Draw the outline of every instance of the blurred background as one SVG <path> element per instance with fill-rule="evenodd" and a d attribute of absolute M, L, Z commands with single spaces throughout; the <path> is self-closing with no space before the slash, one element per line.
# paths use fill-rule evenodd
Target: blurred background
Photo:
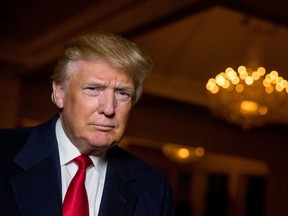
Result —
<path fill-rule="evenodd" d="M 154 68 L 145 83 L 143 96 L 133 111 L 127 133 L 120 145 L 157 167 L 167 174 L 171 181 L 174 193 L 175 215 L 180 216 L 265 216 L 287 216 L 288 184 L 288 137 L 287 133 L 288 111 L 287 87 L 288 71 L 287 51 L 288 47 L 288 1 L 282 0 L 183 0 L 179 1 L 167 0 L 84 0 L 80 1 L 56 0 L 45 1 L 31 0 L 1 0 L 0 8 L 0 127 L 20 127 L 36 125 L 53 117 L 58 111 L 50 100 L 51 90 L 50 76 L 63 43 L 78 32 L 89 30 L 103 30 L 119 34 L 137 43 L 150 54 L 154 62 Z"/>

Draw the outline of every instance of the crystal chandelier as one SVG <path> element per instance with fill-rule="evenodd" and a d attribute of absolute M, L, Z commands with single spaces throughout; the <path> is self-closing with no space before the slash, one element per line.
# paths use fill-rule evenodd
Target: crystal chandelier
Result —
<path fill-rule="evenodd" d="M 220 73 L 213 78 L 209 79 L 206 85 L 209 95 L 209 104 L 213 112 L 231 122 L 241 126 L 242 128 L 247 129 L 273 123 L 282 124 L 288 123 L 288 81 L 280 76 L 278 72 L 274 70 L 267 74 L 265 67 L 260 67 L 256 70 L 253 70 L 244 66 L 239 66 L 237 71 L 230 67 L 223 72 Z"/>

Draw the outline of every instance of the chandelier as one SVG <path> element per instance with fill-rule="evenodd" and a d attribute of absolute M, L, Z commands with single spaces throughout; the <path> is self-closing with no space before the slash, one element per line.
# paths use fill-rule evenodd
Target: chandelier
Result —
<path fill-rule="evenodd" d="M 220 73 L 213 78 L 209 79 L 206 85 L 206 89 L 208 90 L 209 98 L 209 104 L 213 113 L 224 118 L 229 121 L 238 125 L 245 129 L 249 129 L 253 127 L 257 127 L 269 124 L 284 124 L 288 123 L 288 81 L 280 76 L 278 72 L 274 70 L 267 74 L 265 67 L 260 67 L 256 70 L 253 70 L 244 66 L 239 66 L 237 70 L 229 67 L 223 72 Z"/>

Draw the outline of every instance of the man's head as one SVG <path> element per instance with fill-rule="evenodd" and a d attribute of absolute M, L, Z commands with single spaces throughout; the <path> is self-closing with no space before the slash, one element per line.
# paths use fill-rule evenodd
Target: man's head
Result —
<path fill-rule="evenodd" d="M 71 67 L 73 62 L 80 60 L 104 60 L 113 66 L 121 68 L 127 72 L 130 73 L 134 80 L 135 84 L 135 97 L 133 103 L 135 103 L 141 97 L 143 81 L 148 73 L 152 68 L 152 61 L 150 57 L 134 43 L 122 37 L 111 33 L 96 32 L 92 33 L 81 34 L 68 41 L 64 47 L 62 54 L 58 60 L 56 67 L 52 76 L 52 81 L 59 84 L 65 82 L 74 71 Z"/>
<path fill-rule="evenodd" d="M 133 43 L 121 37 L 108 33 L 91 33 L 77 36 L 68 42 L 64 48 L 63 53 L 56 67 L 55 72 L 52 76 L 53 84 L 53 91 L 52 98 L 56 105 L 61 109 L 60 116 L 63 127 L 66 134 L 73 144 L 84 154 L 99 154 L 118 143 L 122 137 L 126 128 L 131 108 L 140 97 L 142 90 L 142 82 L 152 66 L 150 58 L 146 55 Z"/>

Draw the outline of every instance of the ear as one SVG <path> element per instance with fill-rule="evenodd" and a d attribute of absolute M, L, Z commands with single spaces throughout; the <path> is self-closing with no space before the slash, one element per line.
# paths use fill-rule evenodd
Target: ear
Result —
<path fill-rule="evenodd" d="M 62 109 L 63 107 L 64 101 L 63 103 L 64 99 L 64 92 L 63 85 L 61 84 L 57 84 L 57 83 L 53 81 L 53 86 L 52 101 L 56 104 L 58 108 Z"/>

